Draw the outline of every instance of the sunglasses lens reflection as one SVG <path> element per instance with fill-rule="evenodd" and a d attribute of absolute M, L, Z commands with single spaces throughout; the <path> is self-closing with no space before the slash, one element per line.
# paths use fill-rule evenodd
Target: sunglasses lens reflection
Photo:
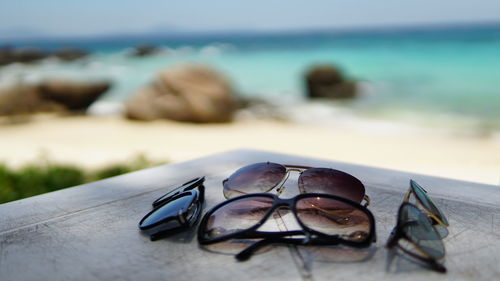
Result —
<path fill-rule="evenodd" d="M 360 241 L 364 241 L 369 235 L 371 227 L 371 221 L 368 214 L 357 208 L 352 205 L 333 199 L 324 197 L 306 197 L 297 201 L 296 206 L 297 214 L 298 218 L 303 224 L 309 228 L 327 235 L 340 235 L 344 240 Z"/>
<path fill-rule="evenodd" d="M 444 246 L 439 235 L 432 225 L 430 219 L 414 205 L 406 204 L 401 207 L 399 217 L 399 223 L 402 227 L 402 229 L 406 236 L 414 245 L 411 247 L 401 242 L 400 246 L 411 252 L 421 256 L 423 252 L 432 258 L 438 260 L 444 257 L 445 253 Z"/>
<path fill-rule="evenodd" d="M 286 174 L 286 168 L 281 164 L 266 162 L 268 163 L 257 163 L 241 168 L 231 175 L 228 180 L 224 185 L 223 193 L 226 198 L 232 198 L 241 195 L 251 193 L 258 193 L 267 192 L 278 185 L 282 181 Z"/>
<path fill-rule="evenodd" d="M 358 179 L 351 175 L 341 171 L 325 168 L 311 168 L 302 173 L 299 178 L 299 188 L 302 193 L 322 193 L 331 194 L 346 198 L 358 203 L 362 202 L 365 191 L 364 185 Z"/>
<path fill-rule="evenodd" d="M 266 215 L 272 207 L 274 201 L 272 197 L 260 196 L 255 196 L 253 197 L 248 197 L 233 201 L 219 208 L 211 214 L 205 226 L 204 232 L 205 238 L 212 239 L 230 234 L 253 227 L 259 223 Z"/>
<path fill-rule="evenodd" d="M 178 218 L 179 210 L 188 210 L 196 197 L 190 193 L 186 193 L 186 194 L 175 199 L 158 208 L 153 211 L 142 220 L 139 226 L 142 228 L 148 228 L 153 226 L 161 222 L 165 223 L 169 223 L 173 226 L 178 226 L 177 222 Z"/>

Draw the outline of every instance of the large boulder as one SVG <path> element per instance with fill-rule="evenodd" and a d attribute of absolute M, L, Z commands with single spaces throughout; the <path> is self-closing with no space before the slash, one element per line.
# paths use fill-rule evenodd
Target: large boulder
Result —
<path fill-rule="evenodd" d="M 314 67 L 313 67 L 307 72 L 305 77 L 307 90 L 307 96 L 311 98 L 320 98 L 343 99 L 348 99 L 356 97 L 356 83 L 351 81 L 346 81 L 339 69 L 334 66 L 328 65 L 319 65 Z"/>
<path fill-rule="evenodd" d="M 151 45 L 143 44 L 145 45 L 141 45 L 135 46 L 132 50 L 131 55 L 137 57 L 142 57 L 146 56 L 153 55 L 160 52 L 160 50 L 158 47 Z"/>
<path fill-rule="evenodd" d="M 126 113 L 128 118 L 139 120 L 170 119 L 179 121 L 203 123 L 216 122 L 226 122 L 231 121 L 237 104 L 233 89 L 228 81 L 224 76 L 213 69 L 205 66 L 195 65 L 185 65 L 167 69 L 161 72 L 152 84 L 140 89 L 126 104 Z"/>
<path fill-rule="evenodd" d="M 22 85 L 15 85 L 8 87 L 2 87 L 0 90 L 0 116 L 11 116 L 29 114 L 40 112 L 48 112 L 61 111 L 63 110 L 62 106 L 52 101 L 45 100 L 40 97 L 38 90 L 36 86 Z"/>
<path fill-rule="evenodd" d="M 52 53 L 46 52 L 39 48 L 33 47 L 20 47 L 16 48 L 8 46 L 0 46 L 0 65 L 4 65 L 12 63 L 29 63 L 36 62 L 49 56 L 56 57 L 63 61 L 71 61 L 79 59 L 84 57 L 88 55 L 88 52 L 84 50 L 76 48 L 68 47 L 61 48 L 56 50 Z"/>
<path fill-rule="evenodd" d="M 64 47 L 59 49 L 58 49 L 53 52 L 52 56 L 59 58 L 60 60 L 67 61 L 72 61 L 80 59 L 88 55 L 88 52 L 82 49 L 69 47 Z"/>
<path fill-rule="evenodd" d="M 84 111 L 95 101 L 111 87 L 111 83 L 106 81 L 98 82 L 81 82 L 62 80 L 49 80 L 43 82 L 38 86 L 39 94 L 42 99 L 55 102 L 63 106 L 70 111 Z"/>
<path fill-rule="evenodd" d="M 1 46 L 0 49 L 0 65 L 4 65 L 12 63 L 14 61 L 13 54 L 13 48 L 9 46 Z"/>
<path fill-rule="evenodd" d="M 38 61 L 47 57 L 48 53 L 43 51 L 39 48 L 33 47 L 21 47 L 23 48 L 18 48 L 14 49 L 12 53 L 14 62 L 29 63 L 33 62 Z"/>
<path fill-rule="evenodd" d="M 49 80 L 36 85 L 16 85 L 0 88 L 0 115 L 13 115 L 28 114 L 42 112 L 80 112 L 84 111 L 110 87 L 110 82 L 79 82 L 60 80 Z"/>
<path fill-rule="evenodd" d="M 0 65 L 3 65 L 17 62 L 24 63 L 29 63 L 37 61 L 46 58 L 48 54 L 40 49 L 35 47 L 29 47 L 15 48 L 7 46 L 2 46 L 4 47 L 0 47 Z"/>

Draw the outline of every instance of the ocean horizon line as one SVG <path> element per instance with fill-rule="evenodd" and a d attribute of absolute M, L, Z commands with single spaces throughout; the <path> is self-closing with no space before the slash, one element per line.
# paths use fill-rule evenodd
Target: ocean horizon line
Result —
<path fill-rule="evenodd" d="M 60 35 L 44 32 L 40 35 L 27 38 L 10 38 L 7 36 L 3 37 L 0 30 L 0 46 L 26 46 L 32 44 L 49 42 L 66 44 L 71 43 L 103 42 L 116 40 L 121 41 L 137 40 L 140 45 L 141 40 L 145 42 L 152 39 L 159 40 L 188 40 L 197 39 L 226 40 L 242 38 L 256 38 L 298 36 L 319 36 L 323 35 L 336 36 L 356 36 L 379 35 L 387 35 L 391 36 L 430 33 L 447 33 L 451 31 L 457 31 L 461 32 L 472 31 L 479 29 L 486 30 L 500 30 L 500 21 L 477 21 L 473 22 L 425 23 L 390 25 L 330 27 L 316 27 L 297 29 L 273 29 L 269 30 L 255 29 L 222 30 L 206 31 L 186 30 L 182 29 L 165 31 L 149 31 L 129 33 L 122 33 L 118 32 L 103 34 L 75 35 Z"/>

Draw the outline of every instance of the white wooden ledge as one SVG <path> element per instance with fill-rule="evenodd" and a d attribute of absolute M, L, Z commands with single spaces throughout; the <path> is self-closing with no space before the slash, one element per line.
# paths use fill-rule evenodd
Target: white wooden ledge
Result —
<path fill-rule="evenodd" d="M 500 272 L 500 187 L 459 181 L 288 155 L 250 150 L 238 150 L 187 162 L 161 166 L 113 178 L 0 205 L 0 281 L 45 280 L 257 280 L 498 280 Z M 151 209 L 150 204 L 154 199 L 177 185 L 197 176 L 206 175 L 206 210 L 223 200 L 221 181 L 241 166 L 261 161 L 335 168 L 355 175 L 364 183 L 372 200 L 370 208 L 376 218 L 378 240 L 367 252 L 369 257 L 364 261 L 355 260 L 353 253 L 340 249 L 276 246 L 246 262 L 237 262 L 233 256 L 212 253 L 199 248 L 194 230 L 154 242 L 139 232 L 137 222 Z M 449 235 L 444 241 L 447 252 L 446 260 L 447 274 L 437 274 L 399 256 L 392 256 L 383 246 L 394 224 L 397 210 L 408 187 L 410 177 L 426 188 L 450 220 Z"/>

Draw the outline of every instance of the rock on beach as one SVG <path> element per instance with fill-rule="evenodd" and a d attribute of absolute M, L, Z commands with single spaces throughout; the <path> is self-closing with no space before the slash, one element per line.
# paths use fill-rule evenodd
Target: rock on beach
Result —
<path fill-rule="evenodd" d="M 140 45 L 136 46 L 132 49 L 131 56 L 138 57 L 143 57 L 153 55 L 160 52 L 162 50 L 161 49 L 157 47 L 152 45 L 144 44 L 145 45 Z"/>
<path fill-rule="evenodd" d="M 100 82 L 81 82 L 55 79 L 53 80 L 47 80 L 35 85 L 14 85 L 0 89 L 0 115 L 8 116 L 24 114 L 29 114 L 41 112 L 83 112 L 95 101 L 111 87 L 111 83 L 106 81 Z"/>
<path fill-rule="evenodd" d="M 232 120 L 235 111 L 237 107 L 237 103 L 233 89 L 227 78 L 217 71 L 207 66 L 195 65 L 184 65 L 173 67 L 160 72 L 152 83 L 138 90 L 126 104 L 126 114 L 129 119 L 142 120 L 169 119 L 179 121 L 201 123 L 228 122 Z"/>
<path fill-rule="evenodd" d="M 351 99 L 357 97 L 356 83 L 352 81 L 346 81 L 341 72 L 337 67 L 330 65 L 317 65 L 308 70 L 305 76 L 307 95 L 310 98 L 348 99 Z"/>
<path fill-rule="evenodd" d="M 27 47 L 15 48 L 7 46 L 3 46 L 5 47 L 0 47 L 0 65 L 5 65 L 18 62 L 21 63 L 31 63 L 46 58 L 48 55 L 48 53 L 41 50 L 41 49 L 33 47 Z"/>
<path fill-rule="evenodd" d="M 4 46 L 0 48 L 0 65 L 7 65 L 13 63 L 35 63 L 43 59 L 50 57 L 55 57 L 63 61 L 67 62 L 72 61 L 83 58 L 89 54 L 88 52 L 82 49 L 69 47 L 64 47 L 56 50 L 52 52 L 45 51 L 39 48 L 35 47 L 16 47 Z"/>
<path fill-rule="evenodd" d="M 111 83 L 106 81 L 90 82 L 81 82 L 61 80 L 49 80 L 40 84 L 38 87 L 39 94 L 42 99 L 52 101 L 60 104 L 70 111 L 84 111 L 95 101 L 111 87 Z"/>
<path fill-rule="evenodd" d="M 72 61 L 80 59 L 87 56 L 89 53 L 86 51 L 82 49 L 69 47 L 64 47 L 54 51 L 52 55 L 53 56 L 63 61 Z"/>

